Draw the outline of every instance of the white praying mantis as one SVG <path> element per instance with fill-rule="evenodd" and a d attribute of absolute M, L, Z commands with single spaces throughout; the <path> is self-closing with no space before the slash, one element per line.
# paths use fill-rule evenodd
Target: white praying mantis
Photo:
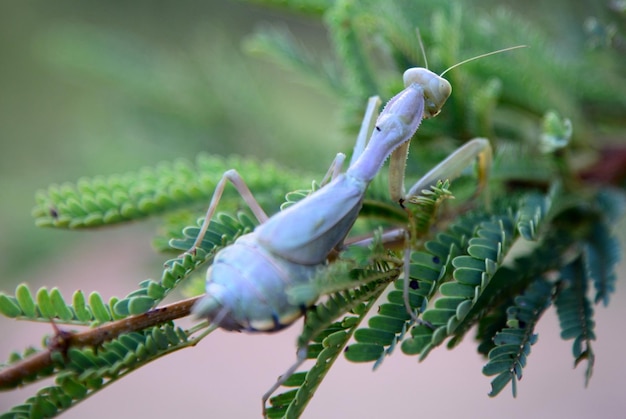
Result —
<path fill-rule="evenodd" d="M 260 223 L 254 231 L 240 237 L 232 244 L 218 251 L 207 273 L 206 295 L 195 304 L 193 311 L 196 316 L 210 320 L 212 326 L 229 330 L 255 332 L 273 332 L 286 327 L 302 316 L 315 300 L 295 304 L 289 301 L 287 291 L 295 286 L 307 284 L 321 266 L 325 266 L 329 254 L 335 250 L 339 251 L 359 214 L 367 187 L 390 155 L 389 184 L 391 199 L 400 204 L 441 179 L 454 179 L 477 158 L 478 162 L 478 192 L 485 186 L 491 159 L 491 149 L 489 141 L 483 138 L 474 139 L 463 145 L 425 175 L 406 192 L 404 188 L 404 170 L 409 143 L 423 119 L 434 117 L 439 113 L 452 91 L 450 83 L 442 77 L 444 73 L 457 66 L 478 58 L 522 47 L 517 46 L 481 55 L 461 62 L 438 75 L 425 68 L 410 68 L 404 74 L 404 89 L 390 100 L 380 114 L 376 116 L 380 101 L 378 97 L 370 98 L 349 166 L 345 172 L 340 172 L 346 156 L 339 152 L 330 167 L 320 189 L 293 205 L 271 217 L 266 215 L 237 171 L 233 169 L 226 172 L 218 182 L 196 241 L 188 253 L 195 251 L 202 241 L 227 183 L 232 183 Z M 270 396 L 306 359 L 306 347 L 298 349 L 298 359 L 263 397 L 263 412 Z M 413 320 L 418 321 L 408 302 L 408 280 L 405 280 L 405 305 Z M 405 252 L 404 274 L 407 279 L 410 249 Z"/>

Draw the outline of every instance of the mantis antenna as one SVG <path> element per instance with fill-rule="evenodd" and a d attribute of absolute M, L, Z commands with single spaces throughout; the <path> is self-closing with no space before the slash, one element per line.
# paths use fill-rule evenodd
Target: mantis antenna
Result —
<path fill-rule="evenodd" d="M 480 59 L 488 56 L 497 54 L 505 52 L 516 49 L 523 48 L 527 47 L 527 45 L 519 45 L 502 49 L 483 54 L 464 60 L 450 67 L 442 72 L 439 76 L 442 77 L 446 73 L 451 70 L 462 65 L 474 60 Z M 420 46 L 421 44 L 421 37 L 420 39 Z M 419 32 L 418 35 L 419 37 Z"/>
<path fill-rule="evenodd" d="M 428 69 L 428 64 L 427 57 L 425 52 L 425 48 L 423 42 L 419 28 L 416 28 L 416 32 L 420 48 L 424 62 L 424 68 Z"/>

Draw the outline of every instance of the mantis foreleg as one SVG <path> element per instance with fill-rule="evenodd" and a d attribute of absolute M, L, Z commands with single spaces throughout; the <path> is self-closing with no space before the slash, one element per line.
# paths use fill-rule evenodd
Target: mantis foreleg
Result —
<path fill-rule="evenodd" d="M 411 187 L 406 195 L 403 194 L 404 186 L 404 172 L 398 169 L 406 162 L 406 149 L 393 155 L 389 167 L 394 166 L 396 170 L 390 172 L 390 192 L 393 198 L 398 200 L 401 204 L 408 199 L 419 194 L 423 190 L 433 185 L 439 180 L 457 178 L 464 169 L 471 164 L 475 158 L 478 162 L 478 186 L 475 194 L 479 194 L 485 188 L 492 159 L 492 151 L 489 141 L 483 138 L 477 138 L 468 142 L 456 150 L 421 178 Z M 410 238 L 407 237 L 405 250 L 404 279 L 403 297 L 405 306 L 414 321 L 418 320 L 409 303 L 409 276 L 410 268 L 409 264 L 411 251 Z M 402 192 L 399 197 L 392 194 Z"/>
<path fill-rule="evenodd" d="M 478 162 L 478 186 L 476 192 L 478 194 L 485 188 L 492 160 L 492 150 L 489 141 L 483 138 L 477 138 L 469 141 L 456 150 L 445 159 L 432 169 L 413 185 L 407 193 L 407 197 L 415 196 L 423 190 L 428 188 L 433 185 L 439 180 L 444 179 L 454 179 L 458 177 L 462 171 L 470 165 L 475 158 Z"/>

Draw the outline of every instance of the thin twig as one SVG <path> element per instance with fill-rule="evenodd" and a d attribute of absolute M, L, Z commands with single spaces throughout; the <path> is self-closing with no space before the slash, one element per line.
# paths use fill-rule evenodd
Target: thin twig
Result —
<path fill-rule="evenodd" d="M 22 383 L 25 378 L 36 376 L 38 372 L 53 365 L 52 353 L 57 352 L 66 353 L 70 347 L 96 347 L 107 341 L 112 340 L 123 334 L 141 330 L 190 315 L 192 306 L 200 298 L 199 296 L 184 300 L 151 310 L 143 314 L 130 317 L 103 325 L 83 332 L 73 332 L 61 330 L 55 325 L 56 334 L 51 338 L 47 348 L 43 351 L 10 365 L 0 372 L 0 389 L 4 390 L 14 388 Z"/>

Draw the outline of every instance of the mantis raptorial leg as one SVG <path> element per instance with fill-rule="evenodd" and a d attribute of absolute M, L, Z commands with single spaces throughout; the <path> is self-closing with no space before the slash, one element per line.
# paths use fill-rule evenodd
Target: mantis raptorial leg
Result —
<path fill-rule="evenodd" d="M 487 180 L 492 161 L 492 150 L 489 141 L 483 138 L 476 138 L 467 142 L 452 153 L 444 160 L 419 179 L 410 189 L 407 194 L 407 197 L 415 196 L 425 189 L 435 184 L 438 180 L 445 179 L 453 179 L 459 177 L 460 173 L 470 165 L 474 159 L 478 161 L 478 186 L 475 194 L 481 193 L 486 187 Z"/>
<path fill-rule="evenodd" d="M 409 189 L 408 193 L 404 194 L 404 174 L 399 178 L 392 178 L 393 173 L 390 173 L 390 184 L 395 181 L 396 185 L 389 190 L 395 192 L 402 191 L 402 195 L 396 196 L 392 195 L 392 199 L 396 200 L 404 207 L 403 203 L 433 185 L 439 180 L 457 178 L 474 160 L 478 160 L 478 186 L 474 195 L 480 194 L 486 187 L 487 179 L 492 160 L 492 151 L 489 141 L 483 138 L 476 138 L 464 144 L 423 176 Z M 420 321 L 409 303 L 409 296 L 411 239 L 405 229 L 405 241 L 403 297 L 405 307 L 415 323 Z M 394 163 L 394 158 L 407 159 L 400 152 L 397 156 L 392 155 L 390 166 Z M 486 190 L 485 202 L 490 202 Z"/>

